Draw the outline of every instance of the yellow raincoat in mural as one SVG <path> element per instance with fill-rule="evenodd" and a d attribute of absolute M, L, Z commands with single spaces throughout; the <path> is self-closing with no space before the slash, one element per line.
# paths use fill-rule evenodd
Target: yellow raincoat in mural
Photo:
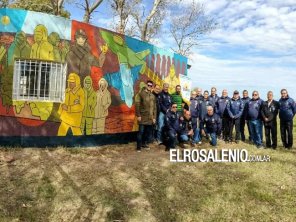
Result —
<path fill-rule="evenodd" d="M 53 51 L 54 49 L 52 45 L 48 41 L 48 33 L 46 27 L 43 25 L 38 25 L 35 27 L 34 34 L 34 43 L 32 46 L 31 51 L 30 58 L 35 59 L 41 59 L 53 61 L 54 59 L 54 55 Z"/>
<path fill-rule="evenodd" d="M 108 88 L 108 84 L 106 80 L 103 78 L 102 77 L 99 81 L 99 88 L 97 92 L 97 102 L 95 110 L 95 118 L 93 124 L 93 134 L 99 134 L 104 133 L 105 129 L 105 122 L 106 118 L 108 115 L 108 109 L 111 104 L 111 95 L 107 88 Z"/>
<path fill-rule="evenodd" d="M 65 103 L 64 103 L 60 105 L 58 113 L 60 114 L 61 124 L 58 131 L 58 136 L 65 136 L 70 128 L 71 128 L 73 135 L 82 135 L 81 128 L 80 129 L 82 117 L 85 101 L 84 92 L 82 88 L 81 87 L 80 78 L 77 74 L 73 73 L 71 73 L 68 78 L 68 87 L 66 90 L 65 99 Z"/>

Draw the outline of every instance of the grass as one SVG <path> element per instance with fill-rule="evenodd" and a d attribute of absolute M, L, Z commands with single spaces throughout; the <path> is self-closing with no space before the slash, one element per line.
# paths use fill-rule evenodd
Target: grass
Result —
<path fill-rule="evenodd" d="M 295 221 L 296 209 L 296 161 L 296 149 L 286 150 L 280 147 L 276 150 L 267 149 L 259 150 L 246 143 L 226 145 L 220 142 L 218 149 L 227 148 L 238 149 L 247 149 L 249 154 L 260 155 L 270 155 L 271 162 L 255 163 L 170 163 L 168 153 L 156 146 L 149 151 L 139 153 L 135 152 L 135 143 L 121 146 L 111 146 L 83 148 L 27 149 L 12 148 L 0 149 L 0 221 L 132 221 L 253 221 Z M 12 155 L 16 161 L 8 163 L 3 160 Z M 201 148 L 210 148 L 206 143 Z"/>

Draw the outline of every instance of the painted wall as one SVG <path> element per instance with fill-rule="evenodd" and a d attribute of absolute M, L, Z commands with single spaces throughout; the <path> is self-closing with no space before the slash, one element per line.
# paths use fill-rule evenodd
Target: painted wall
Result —
<path fill-rule="evenodd" d="M 135 119 L 135 110 L 134 99 L 143 83 L 150 79 L 159 84 L 167 82 L 174 86 L 178 83 L 178 74 L 187 74 L 187 58 L 179 55 L 156 47 L 150 44 L 100 28 L 76 21 L 69 20 L 51 15 L 29 11 L 9 9 L 0 9 L 0 136 L 52 136 L 106 134 L 129 132 L 137 130 L 137 125 Z M 40 59 L 68 63 L 67 84 L 64 103 L 21 101 L 12 101 L 13 64 L 15 58 L 23 58 Z M 75 88 L 70 90 L 69 86 L 70 82 L 75 82 Z"/>

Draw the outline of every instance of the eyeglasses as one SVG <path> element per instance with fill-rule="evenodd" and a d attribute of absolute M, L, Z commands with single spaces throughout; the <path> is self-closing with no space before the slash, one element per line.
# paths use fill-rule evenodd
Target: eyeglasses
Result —
<path fill-rule="evenodd" d="M 148 84 L 147 85 L 148 87 L 152 87 L 154 85 Z"/>
<path fill-rule="evenodd" d="M 177 106 L 172 106 L 172 108 L 177 108 Z"/>

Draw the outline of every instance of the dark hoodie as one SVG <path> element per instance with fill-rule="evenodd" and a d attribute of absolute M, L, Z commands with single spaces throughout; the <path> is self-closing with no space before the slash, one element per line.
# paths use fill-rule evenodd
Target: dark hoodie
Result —
<path fill-rule="evenodd" d="M 288 96 L 287 98 L 281 98 L 279 101 L 279 116 L 281 121 L 292 121 L 294 116 L 296 112 L 296 105 L 293 99 Z"/>

